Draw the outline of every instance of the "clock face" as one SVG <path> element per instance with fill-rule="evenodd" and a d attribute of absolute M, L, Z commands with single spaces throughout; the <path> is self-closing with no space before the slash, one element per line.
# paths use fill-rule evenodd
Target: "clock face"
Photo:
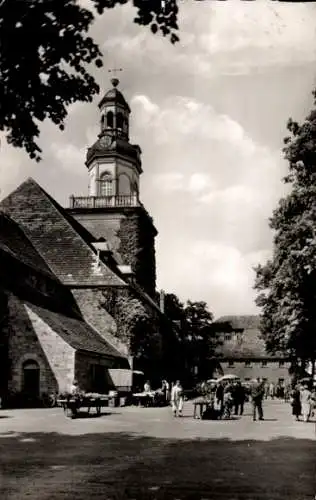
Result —
<path fill-rule="evenodd" d="M 100 142 L 101 146 L 105 147 L 109 147 L 110 146 L 112 142 L 112 138 L 110 136 L 106 135 L 107 136 L 103 136 L 100 140 Z"/>

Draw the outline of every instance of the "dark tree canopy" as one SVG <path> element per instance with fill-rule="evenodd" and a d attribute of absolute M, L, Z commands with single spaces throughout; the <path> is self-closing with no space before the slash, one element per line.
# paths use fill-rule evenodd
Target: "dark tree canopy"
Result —
<path fill-rule="evenodd" d="M 262 309 L 262 333 L 265 339 L 268 351 L 273 352 L 281 351 L 304 362 L 314 361 L 316 357 L 316 197 L 316 109 L 313 110 L 301 125 L 289 119 L 288 126 L 290 136 L 285 139 L 285 157 L 289 163 L 289 172 L 284 181 L 290 188 L 289 194 L 281 199 L 270 221 L 270 226 L 274 233 L 274 247 L 272 259 L 263 266 L 258 266 L 256 270 L 257 277 L 255 286 L 259 293 L 257 303 Z"/>
<path fill-rule="evenodd" d="M 39 135 L 39 123 L 48 118 L 62 130 L 69 105 L 78 101 L 89 102 L 100 90 L 89 70 L 89 65 L 102 66 L 101 51 L 89 34 L 89 30 L 94 19 L 94 11 L 101 15 L 108 9 L 131 0 L 91 0 L 91 10 L 82 7 L 80 0 L 0 0 L 0 130 L 6 132 L 8 142 L 17 147 L 24 148 L 32 159 L 39 161 L 41 151 L 36 141 Z M 149 27 L 153 33 L 159 32 L 169 37 L 172 43 L 177 42 L 177 0 L 133 0 L 133 4 L 138 11 L 134 22 Z"/>

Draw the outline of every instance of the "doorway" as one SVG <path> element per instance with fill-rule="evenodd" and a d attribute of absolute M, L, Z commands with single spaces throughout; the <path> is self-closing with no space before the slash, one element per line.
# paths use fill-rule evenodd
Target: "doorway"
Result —
<path fill-rule="evenodd" d="M 28 360 L 23 363 L 23 390 L 24 394 L 32 398 L 38 398 L 40 394 L 40 370 L 39 366 L 37 362 L 33 360 Z"/>

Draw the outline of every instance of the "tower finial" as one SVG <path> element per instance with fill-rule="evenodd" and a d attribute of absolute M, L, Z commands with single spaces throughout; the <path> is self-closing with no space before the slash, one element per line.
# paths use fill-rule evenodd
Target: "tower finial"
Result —
<path fill-rule="evenodd" d="M 122 68 L 113 68 L 108 70 L 109 73 L 113 73 L 114 74 L 114 78 L 111 79 L 112 86 L 116 88 L 119 84 L 119 80 L 116 75 L 119 72 L 123 71 Z"/>

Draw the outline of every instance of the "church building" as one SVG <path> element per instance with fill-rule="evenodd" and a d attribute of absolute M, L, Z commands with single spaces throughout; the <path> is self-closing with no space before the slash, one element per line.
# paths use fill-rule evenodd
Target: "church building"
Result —
<path fill-rule="evenodd" d="M 70 207 L 62 208 L 34 179 L 28 179 L 0 203 L 0 276 L 0 322 L 1 394 L 22 394 L 40 398 L 43 393 L 68 391 L 74 377 L 83 389 L 105 393 L 111 388 L 130 392 L 133 381 L 133 371 L 143 371 L 153 382 L 163 377 L 172 377 L 177 369 L 175 360 L 176 335 L 172 324 L 160 309 L 156 301 L 155 225 L 140 200 L 141 148 L 129 142 L 129 105 L 118 88 L 119 80 L 113 79 L 111 88 L 100 101 L 100 132 L 95 143 L 88 149 L 86 159 L 88 196 L 70 196 Z"/>

